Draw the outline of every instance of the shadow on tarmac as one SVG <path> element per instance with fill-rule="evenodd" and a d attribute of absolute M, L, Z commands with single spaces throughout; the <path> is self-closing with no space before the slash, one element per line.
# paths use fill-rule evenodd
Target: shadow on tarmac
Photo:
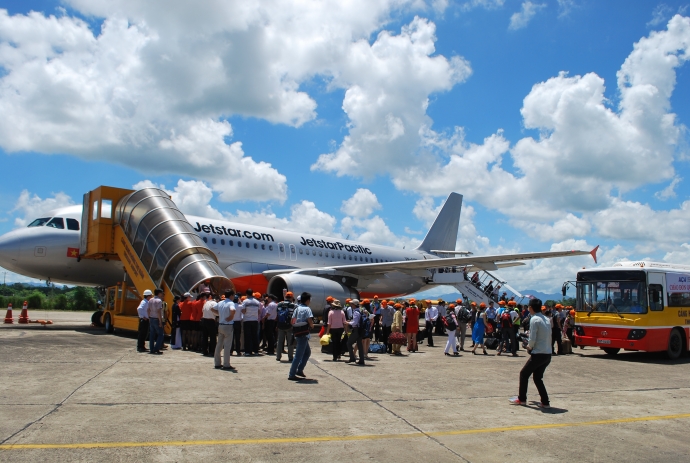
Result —
<path fill-rule="evenodd" d="M 676 365 L 690 364 L 690 357 L 687 353 L 675 360 L 670 360 L 664 352 L 621 352 L 615 355 L 609 355 L 602 351 L 600 354 L 588 355 L 583 355 L 575 352 L 573 354 L 593 359 L 640 363 L 645 364 Z"/>

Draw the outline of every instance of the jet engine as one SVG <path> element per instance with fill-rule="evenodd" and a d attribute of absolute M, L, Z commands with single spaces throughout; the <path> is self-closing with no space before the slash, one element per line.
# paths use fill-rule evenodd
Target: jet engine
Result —
<path fill-rule="evenodd" d="M 268 284 L 267 292 L 275 295 L 281 299 L 283 298 L 283 290 L 291 291 L 296 299 L 303 292 L 308 292 L 312 295 L 310 306 L 315 317 L 321 316 L 326 303 L 326 297 L 331 296 L 339 300 L 344 304 L 346 298 L 350 298 L 354 299 L 359 297 L 358 292 L 353 288 L 344 285 L 339 282 L 324 278 L 314 276 L 289 273 L 272 277 Z"/>

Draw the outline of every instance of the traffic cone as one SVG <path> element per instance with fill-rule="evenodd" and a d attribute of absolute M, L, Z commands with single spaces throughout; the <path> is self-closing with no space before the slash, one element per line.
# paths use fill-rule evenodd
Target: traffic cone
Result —
<path fill-rule="evenodd" d="M 29 323 L 28 314 L 28 305 L 27 301 L 24 301 L 23 307 L 19 318 L 18 321 L 19 324 L 27 324 Z"/>
<path fill-rule="evenodd" d="M 7 308 L 6 315 L 4 320 L 4 324 L 12 324 L 14 323 L 13 319 L 12 308 L 12 304 L 10 303 Z"/>

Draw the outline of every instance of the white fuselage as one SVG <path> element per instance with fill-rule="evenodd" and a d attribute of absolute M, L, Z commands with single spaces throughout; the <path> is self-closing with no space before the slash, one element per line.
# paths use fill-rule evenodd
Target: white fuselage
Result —
<path fill-rule="evenodd" d="M 310 268 L 411 260 L 433 259 L 437 256 L 414 250 L 404 250 L 341 239 L 192 216 L 185 216 L 197 233 L 217 256 L 221 267 L 239 292 L 250 288 L 263 293 L 268 282 L 262 274 L 266 270 Z M 39 279 L 68 284 L 108 286 L 123 280 L 124 270 L 120 261 L 77 259 L 73 251 L 79 248 L 80 232 L 66 227 L 60 229 L 42 225 L 15 230 L 0 237 L 0 266 L 17 273 Z M 382 298 L 413 293 L 427 286 L 424 278 L 399 272 L 389 272 L 373 280 L 363 280 L 357 289 L 363 297 L 375 294 Z M 52 212 L 49 216 L 81 220 L 81 205 Z"/>

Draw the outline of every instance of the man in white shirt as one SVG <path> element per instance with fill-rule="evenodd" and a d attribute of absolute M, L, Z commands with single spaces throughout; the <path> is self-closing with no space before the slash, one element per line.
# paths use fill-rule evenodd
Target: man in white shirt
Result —
<path fill-rule="evenodd" d="M 266 350 L 267 354 L 273 356 L 275 353 L 275 336 L 277 313 L 277 298 L 274 294 L 269 294 L 269 304 L 265 307 L 264 322 L 264 331 L 266 339 Z"/>
<path fill-rule="evenodd" d="M 212 296 L 209 292 L 207 295 L 207 299 L 203 306 L 201 323 L 202 327 L 202 340 L 201 347 L 203 355 L 208 357 L 213 356 L 216 348 L 217 331 L 216 318 L 218 312 L 216 309 L 217 302 L 213 300 Z"/>
<path fill-rule="evenodd" d="M 145 345 L 146 338 L 149 332 L 148 300 L 153 296 L 151 290 L 146 289 L 143 294 L 143 298 L 137 309 L 139 320 L 137 342 L 137 352 L 148 352 Z"/>
<path fill-rule="evenodd" d="M 227 290 L 225 293 L 225 299 L 218 303 L 215 308 L 218 314 L 218 341 L 215 348 L 214 360 L 216 369 L 231 370 L 235 370 L 230 364 L 230 357 L 232 350 L 234 330 L 234 319 L 236 312 L 236 308 L 233 299 L 235 294 L 234 290 Z M 221 367 L 221 350 L 223 350 L 223 362 Z"/>
<path fill-rule="evenodd" d="M 428 305 L 425 311 L 425 328 L 427 340 L 427 345 L 430 347 L 434 347 L 433 338 L 433 330 L 438 318 L 439 313 L 437 307 L 432 305 L 430 301 L 425 301 Z"/>
<path fill-rule="evenodd" d="M 255 298 L 253 291 L 251 289 L 247 289 L 246 294 L 247 296 L 245 300 L 242 304 L 241 311 L 243 315 L 244 347 L 244 356 L 258 355 L 259 353 L 258 335 L 259 313 L 262 306 L 261 302 Z"/>
<path fill-rule="evenodd" d="M 530 354 L 530 357 L 520 372 L 519 395 L 510 399 L 510 403 L 516 405 L 525 405 L 527 400 L 528 381 L 530 376 L 533 376 L 533 381 L 539 392 L 541 400 L 539 407 L 544 408 L 550 408 L 549 398 L 543 382 L 543 377 L 545 370 L 550 363 L 552 354 L 551 329 L 548 319 L 542 313 L 542 301 L 536 298 L 530 300 L 529 305 L 529 311 L 532 316 L 530 320 L 530 329 L 528 345 L 527 349 Z"/>

